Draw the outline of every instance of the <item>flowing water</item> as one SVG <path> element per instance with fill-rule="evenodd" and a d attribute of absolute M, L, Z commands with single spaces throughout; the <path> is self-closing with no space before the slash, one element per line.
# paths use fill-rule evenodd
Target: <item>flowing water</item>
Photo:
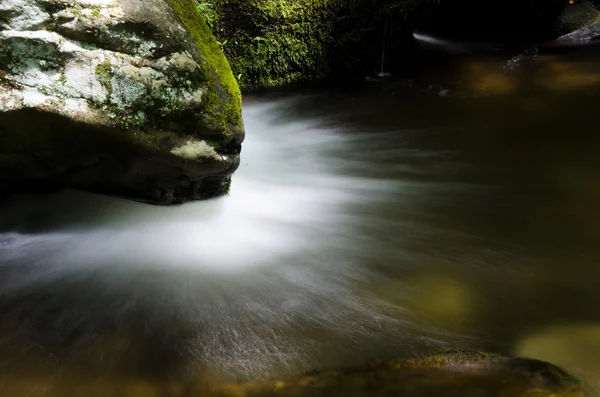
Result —
<path fill-rule="evenodd" d="M 254 379 L 284 377 L 319 368 L 360 364 L 375 358 L 420 356 L 450 349 L 479 349 L 543 359 L 562 366 L 594 387 L 600 387 L 600 168 L 597 97 L 575 90 L 595 82 L 578 67 L 579 75 L 557 75 L 550 91 L 531 90 L 530 69 L 525 76 L 481 71 L 482 62 L 463 64 L 471 80 L 461 82 L 462 91 L 397 83 L 345 89 L 269 94 L 248 98 L 243 109 L 247 132 L 241 164 L 227 197 L 173 207 L 160 207 L 68 190 L 40 196 L 13 195 L 3 199 L 0 211 L 0 388 L 12 379 L 35 379 L 47 385 L 62 379 L 173 379 L 201 377 L 212 379 Z M 565 70 L 554 61 L 532 75 Z M 489 95 L 477 96 L 473 86 L 486 90 Z"/>

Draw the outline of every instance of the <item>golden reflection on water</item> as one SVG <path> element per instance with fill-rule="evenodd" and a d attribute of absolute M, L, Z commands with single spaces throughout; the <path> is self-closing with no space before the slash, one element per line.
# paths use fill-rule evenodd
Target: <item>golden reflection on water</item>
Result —
<path fill-rule="evenodd" d="M 477 58 L 467 58 L 459 62 L 458 74 L 450 80 L 460 79 L 460 83 L 457 87 L 458 92 L 462 92 L 469 95 L 508 96 L 519 94 L 530 94 L 536 91 L 543 91 L 551 93 L 573 93 L 597 89 L 600 85 L 600 61 L 594 60 L 568 59 L 563 56 L 549 55 L 523 55 L 523 59 L 519 61 L 522 65 L 508 68 L 505 60 L 488 60 Z"/>
<path fill-rule="evenodd" d="M 516 76 L 506 73 L 502 64 L 482 61 L 474 59 L 466 62 L 461 78 L 467 91 L 477 94 L 506 95 L 513 94 L 517 92 L 519 88 L 519 82 Z"/>
<path fill-rule="evenodd" d="M 459 331 L 464 331 L 465 323 L 471 314 L 473 298 L 470 294 L 468 285 L 451 276 L 441 274 L 437 275 L 419 275 L 405 278 L 387 283 L 383 286 L 377 286 L 377 294 L 392 304 L 402 307 L 421 321 L 433 324 L 437 326 Z"/>

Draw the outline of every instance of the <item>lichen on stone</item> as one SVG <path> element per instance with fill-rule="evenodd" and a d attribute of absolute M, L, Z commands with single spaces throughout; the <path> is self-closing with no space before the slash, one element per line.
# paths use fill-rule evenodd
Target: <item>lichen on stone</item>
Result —
<path fill-rule="evenodd" d="M 188 141 L 183 145 L 172 150 L 171 149 L 171 153 L 189 160 L 195 160 L 199 158 L 211 158 L 215 160 L 222 160 L 224 156 L 218 154 L 214 148 L 206 142 L 202 140 L 203 141 Z"/>

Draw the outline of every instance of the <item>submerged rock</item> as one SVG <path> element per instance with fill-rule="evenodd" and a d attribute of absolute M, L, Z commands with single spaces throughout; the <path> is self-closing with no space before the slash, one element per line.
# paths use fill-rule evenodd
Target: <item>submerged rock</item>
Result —
<path fill-rule="evenodd" d="M 600 8 L 591 1 L 583 1 L 572 5 L 565 9 L 560 18 L 563 31 L 568 32 L 556 40 L 557 44 L 564 45 L 575 45 L 586 44 L 600 37 Z"/>
<path fill-rule="evenodd" d="M 227 60 L 192 0 L 3 0 L 0 4 L 0 187 L 25 189 L 64 185 L 156 203 L 166 204 L 210 197 L 227 191 L 230 177 L 238 165 L 243 133 L 240 92 Z"/>
<path fill-rule="evenodd" d="M 96 379 L 54 379 L 44 382 L 39 378 L 22 380 L 13 377 L 9 380 L 0 379 L 6 391 L 10 391 L 12 397 L 31 395 L 32 386 L 44 391 L 46 397 L 160 396 L 247 397 L 283 397 L 287 396 L 306 397 L 326 396 L 363 397 L 393 396 L 404 397 L 583 397 L 579 382 L 561 369 L 551 364 L 531 359 L 506 357 L 487 353 L 451 353 L 424 358 L 376 363 L 359 368 L 321 371 L 294 379 L 208 385 L 207 379 L 188 383 L 136 380 L 117 380 L 113 382 Z"/>
<path fill-rule="evenodd" d="M 591 25 L 600 22 L 600 4 L 596 5 L 594 1 L 583 0 L 570 5 L 564 9 L 560 16 L 560 27 L 563 33 L 568 34 L 578 30 L 585 29 Z"/>
<path fill-rule="evenodd" d="M 530 359 L 507 357 L 490 353 L 464 352 L 462 353 L 450 353 L 417 359 L 392 361 L 372 364 L 362 368 L 353 368 L 337 371 L 324 371 L 305 376 L 297 380 L 266 382 L 254 382 L 246 384 L 219 386 L 206 394 L 222 397 L 303 396 L 342 396 L 349 397 L 370 396 L 434 397 L 501 397 L 583 397 L 578 380 L 552 364 Z"/>
<path fill-rule="evenodd" d="M 358 368 L 336 371 L 324 371 L 295 380 L 286 381 L 256 382 L 234 385 L 222 385 L 200 394 L 223 397 L 302 396 L 334 396 L 357 397 L 363 396 L 442 397 L 493 397 L 497 396 L 524 397 L 581 397 L 582 393 L 578 381 L 553 365 L 533 360 L 503 357 L 497 355 L 481 353 L 455 353 L 412 360 L 395 361 Z"/>
<path fill-rule="evenodd" d="M 553 325 L 545 328 L 537 329 L 519 340 L 514 349 L 514 354 L 525 355 L 542 360 L 551 360 L 577 376 L 589 391 L 589 396 L 596 396 L 600 395 L 600 357 L 600 325 L 596 323 Z"/>

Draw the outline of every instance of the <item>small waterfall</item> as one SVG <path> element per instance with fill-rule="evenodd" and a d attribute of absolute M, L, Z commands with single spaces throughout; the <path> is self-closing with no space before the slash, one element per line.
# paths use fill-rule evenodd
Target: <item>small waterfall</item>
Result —
<path fill-rule="evenodd" d="M 391 76 L 391 74 L 389 73 L 384 72 L 385 55 L 387 34 L 388 20 L 386 20 L 384 24 L 383 36 L 382 43 L 382 51 L 381 62 L 380 71 L 377 75 L 377 77 L 381 78 L 385 78 Z"/>
<path fill-rule="evenodd" d="M 375 77 L 367 76 L 366 79 L 368 81 L 372 81 L 379 82 L 391 76 L 391 73 L 387 73 L 384 68 L 386 51 L 386 43 L 388 28 L 388 20 L 386 19 L 384 23 L 383 35 L 382 42 L 381 61 L 380 68 L 379 72 L 375 73 Z"/>

